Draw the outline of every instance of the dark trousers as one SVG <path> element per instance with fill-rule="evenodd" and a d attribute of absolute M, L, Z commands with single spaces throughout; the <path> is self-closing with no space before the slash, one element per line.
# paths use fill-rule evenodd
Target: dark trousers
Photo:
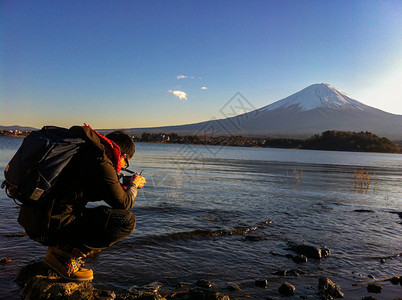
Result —
<path fill-rule="evenodd" d="M 53 242 L 63 247 L 70 247 L 79 249 L 84 252 L 94 249 L 104 249 L 109 247 L 118 241 L 128 236 L 134 231 L 136 223 L 135 217 L 131 212 L 120 209 L 114 209 L 104 206 L 100 206 L 95 208 L 86 208 L 80 217 L 78 217 L 69 225 L 61 228 L 52 235 Z"/>

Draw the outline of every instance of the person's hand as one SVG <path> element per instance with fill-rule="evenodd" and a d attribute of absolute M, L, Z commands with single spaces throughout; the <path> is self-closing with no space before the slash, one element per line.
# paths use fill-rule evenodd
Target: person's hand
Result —
<path fill-rule="evenodd" d="M 144 177 L 138 174 L 134 174 L 132 178 L 132 182 L 136 185 L 138 189 L 141 189 L 146 183 L 146 181 Z"/>

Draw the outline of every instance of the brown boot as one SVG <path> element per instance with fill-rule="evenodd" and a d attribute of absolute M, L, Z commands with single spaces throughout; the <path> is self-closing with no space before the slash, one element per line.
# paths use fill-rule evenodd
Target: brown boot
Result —
<path fill-rule="evenodd" d="M 70 253 L 64 251 L 57 247 L 52 246 L 48 248 L 45 258 L 43 262 L 56 272 L 62 277 L 69 280 L 78 281 L 87 281 L 93 279 L 93 272 L 91 269 L 83 268 L 81 267 L 82 263 L 81 259 L 73 257 Z"/>

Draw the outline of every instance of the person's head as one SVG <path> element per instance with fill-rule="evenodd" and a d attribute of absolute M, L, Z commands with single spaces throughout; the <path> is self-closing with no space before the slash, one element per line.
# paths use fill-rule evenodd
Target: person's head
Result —
<path fill-rule="evenodd" d="M 131 159 L 135 152 L 135 145 L 132 138 L 125 132 L 123 131 L 115 131 L 106 135 L 106 137 L 114 142 L 120 147 L 120 151 L 122 156 L 126 155 L 127 159 Z"/>

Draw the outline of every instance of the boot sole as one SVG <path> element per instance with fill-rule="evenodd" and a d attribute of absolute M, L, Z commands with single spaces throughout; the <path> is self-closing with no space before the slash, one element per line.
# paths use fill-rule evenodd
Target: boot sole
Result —
<path fill-rule="evenodd" d="M 43 262 L 54 271 L 63 278 L 66 279 L 70 281 L 88 281 L 93 280 L 94 276 L 89 277 L 85 278 L 77 278 L 67 277 L 62 274 L 54 267 L 48 262 L 44 258 Z"/>

